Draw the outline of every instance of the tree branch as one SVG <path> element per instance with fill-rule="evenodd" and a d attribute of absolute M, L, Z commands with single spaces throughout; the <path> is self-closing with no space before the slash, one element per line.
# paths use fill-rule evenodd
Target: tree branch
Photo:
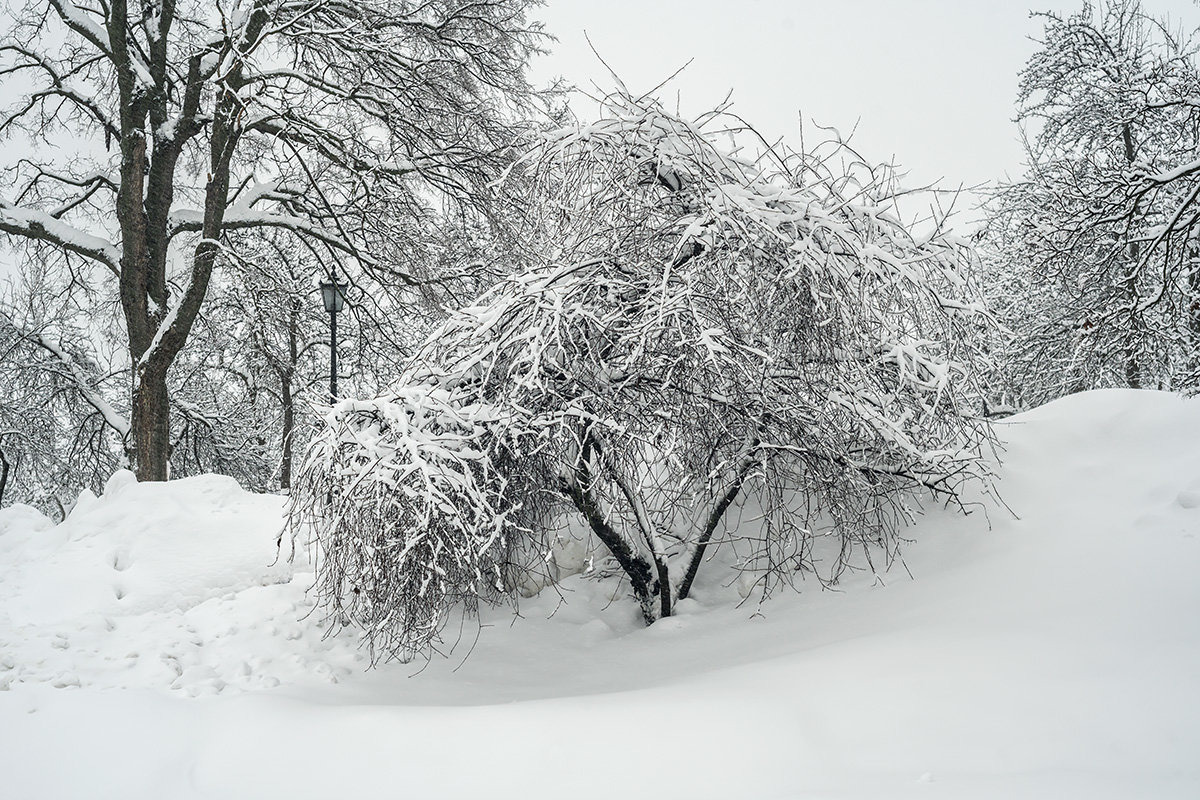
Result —
<path fill-rule="evenodd" d="M 40 210 L 17 207 L 0 198 L 0 232 L 15 236 L 49 243 L 67 252 L 90 259 L 104 266 L 114 275 L 120 276 L 120 250 L 106 239 L 85 233 L 63 222 L 51 214 Z"/>

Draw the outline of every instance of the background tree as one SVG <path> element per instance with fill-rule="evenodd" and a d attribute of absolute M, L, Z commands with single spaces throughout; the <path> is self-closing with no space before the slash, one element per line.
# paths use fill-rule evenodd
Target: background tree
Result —
<path fill-rule="evenodd" d="M 11 148 L 3 170 L 9 190 L 0 195 L 0 233 L 45 245 L 72 265 L 73 274 L 90 285 L 107 272 L 115 280 L 124 322 L 131 376 L 131 421 L 128 446 L 140 479 L 165 480 L 171 451 L 168 375 L 198 319 L 215 267 L 225 251 L 237 252 L 244 232 L 285 229 L 348 270 L 392 270 L 367 250 L 370 224 L 381 213 L 403 216 L 429 213 L 437 196 L 477 206 L 514 136 L 510 111 L 530 94 L 523 70 L 538 41 L 538 27 L 527 20 L 528 0 L 487 0 L 477 3 L 255 0 L 210 3 L 172 0 L 120 0 L 91 7 L 66 0 L 45 0 L 14 9 L 13 23 L 0 43 L 0 73 L 10 85 L 29 87 L 0 118 L 0 135 L 71 139 L 69 150 Z"/>
<path fill-rule="evenodd" d="M 27 294 L 9 290 L 0 308 L 0 443 L 9 466 L 4 501 L 27 503 L 59 515 L 84 487 L 98 492 L 110 475 L 126 460 L 123 446 L 129 427 L 127 408 L 114 404 L 128 378 L 127 372 L 109 370 L 108 363 L 114 342 L 96 332 L 78 306 L 83 300 L 43 274 L 29 275 L 22 285 L 35 290 Z M 88 310 L 103 314 L 103 307 Z"/>
<path fill-rule="evenodd" d="M 257 466 L 271 476 L 266 485 L 290 488 L 294 451 L 303 450 L 318 420 L 312 409 L 329 406 L 329 321 L 319 296 L 316 278 L 327 276 L 338 265 L 319 259 L 290 231 L 266 230 L 254 241 L 244 241 L 235 269 L 213 287 L 213 296 L 192 346 L 196 367 L 176 372 L 194 377 L 178 390 L 225 394 L 225 401 L 201 403 L 212 408 L 238 409 L 241 430 L 250 450 L 261 449 L 266 459 Z M 373 396 L 394 380 L 404 359 L 454 300 L 447 292 L 463 280 L 454 271 L 479 278 L 468 255 L 458 252 L 458 226 L 448 219 L 428 218 L 391 221 L 387 230 L 392 239 L 370 245 L 380 259 L 402 266 L 402 279 L 394 283 L 371 274 L 339 275 L 349 297 L 338 322 L 338 389 L 347 396 Z M 208 469 L 237 476 L 238 472 L 209 463 Z M 234 421 L 228 412 L 221 417 L 225 424 Z"/>
<path fill-rule="evenodd" d="M 412 360 L 395 388 L 378 399 L 341 402 L 312 447 L 293 495 L 291 526 L 295 535 L 314 530 L 323 554 L 317 587 L 334 620 L 357 623 L 378 653 L 408 657 L 431 645 L 453 607 L 473 608 L 511 593 L 558 514 L 578 514 L 628 583 L 647 623 L 675 613 L 715 543 L 749 542 L 748 567 L 761 575 L 764 592 L 812 564 L 816 539 L 838 542 L 832 580 L 855 549 L 876 547 L 884 559 L 895 553 L 896 532 L 923 495 L 958 501 L 963 482 L 986 475 L 987 425 L 980 420 L 974 372 L 984 317 L 972 285 L 973 253 L 931 218 L 915 229 L 899 219 L 895 201 L 903 193 L 890 167 L 871 167 L 839 141 L 800 154 L 774 148 L 749 161 L 722 148 L 731 119 L 717 111 L 689 124 L 650 99 L 620 92 L 608 99 L 598 122 L 553 133 L 516 166 L 527 182 L 520 256 L 523 268 L 447 319 Z M 726 520 L 732 509 L 746 509 L 761 522 L 740 527 Z"/>
<path fill-rule="evenodd" d="M 1103 386 L 1172 387 L 1187 381 L 1198 342 L 1196 232 L 1200 181 L 1200 72 L 1197 68 L 1195 34 L 1183 34 L 1147 16 L 1135 0 L 1113 0 L 1069 16 L 1041 13 L 1045 34 L 1040 47 L 1022 71 L 1017 117 L 1025 136 L 1027 174 L 1022 181 L 1001 185 L 989 203 L 989 221 L 985 237 L 998 313 L 1016 334 L 1003 358 L 1017 390 L 1035 405 L 1071 391 Z"/>

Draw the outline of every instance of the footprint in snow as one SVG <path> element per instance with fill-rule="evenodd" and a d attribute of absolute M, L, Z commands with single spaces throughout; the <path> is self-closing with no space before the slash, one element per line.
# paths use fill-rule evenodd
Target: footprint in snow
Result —
<path fill-rule="evenodd" d="M 81 688 L 82 684 L 81 679 L 76 675 L 69 673 L 61 673 L 51 681 L 51 686 L 56 689 L 77 688 Z"/>
<path fill-rule="evenodd" d="M 118 549 L 111 554 L 111 564 L 113 569 L 117 571 L 125 571 L 129 566 L 130 562 L 128 552 L 124 549 Z"/>

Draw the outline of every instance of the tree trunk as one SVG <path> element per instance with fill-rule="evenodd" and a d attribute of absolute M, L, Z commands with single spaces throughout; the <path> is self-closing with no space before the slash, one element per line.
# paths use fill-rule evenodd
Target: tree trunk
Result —
<path fill-rule="evenodd" d="M 147 367 L 141 371 L 137 384 L 134 388 L 132 422 L 135 454 L 136 473 L 139 481 L 166 481 L 169 476 L 170 445 L 169 416 L 169 399 L 166 380 L 166 370 Z"/>
<path fill-rule="evenodd" d="M 1138 242 L 1130 242 L 1126 249 L 1127 262 L 1124 280 L 1127 299 L 1129 306 L 1129 330 L 1123 353 L 1125 378 L 1128 389 L 1142 389 L 1142 384 L 1137 343 L 1137 332 L 1141 321 L 1138 310 L 1140 301 L 1137 280 L 1140 257 L 1140 248 Z M 1132 166 L 1136 155 L 1131 126 L 1125 123 L 1122 132 L 1126 163 Z M 1137 207 L 1135 203 L 1132 213 L 1136 213 Z"/>
<path fill-rule="evenodd" d="M 177 164 L 185 145 L 205 127 L 200 110 L 203 99 L 202 54 L 193 55 L 189 61 L 181 112 L 171 136 L 155 139 L 153 149 L 147 151 L 147 122 L 160 137 L 170 120 L 166 45 L 152 47 L 151 60 L 156 89 L 146 94 L 140 87 L 136 60 L 130 51 L 128 0 L 114 0 L 107 24 L 120 99 L 121 179 L 117 197 L 117 214 L 122 234 L 120 293 L 134 371 L 131 423 L 137 476 L 140 481 L 164 481 L 169 477 L 170 441 L 167 371 L 185 344 L 200 309 L 218 253 L 228 197 L 230 166 L 240 135 L 243 106 L 237 93 L 243 86 L 243 63 L 238 56 L 255 44 L 269 17 L 265 4 L 257 1 L 227 70 L 208 126 L 210 163 L 199 242 L 194 251 L 186 287 L 173 312 L 168 308 L 167 271 L 170 216 Z M 175 18 L 174 3 L 160 8 L 158 42 L 165 43 Z"/>
<path fill-rule="evenodd" d="M 660 601 L 660 618 L 666 618 L 672 616 L 672 590 L 668 566 L 664 558 L 655 553 L 654 560 L 658 577 L 657 587 Z"/>
<path fill-rule="evenodd" d="M 295 401 L 291 386 L 299 359 L 299 322 L 301 311 L 299 300 L 293 298 L 289 308 L 288 325 L 288 361 L 286 367 L 279 371 L 281 389 L 280 396 L 282 408 L 282 454 L 280 472 L 280 489 L 290 489 L 293 461 L 293 449 L 292 442 L 295 424 Z"/>
<path fill-rule="evenodd" d="M 294 401 L 289 380 L 285 378 L 282 382 L 281 402 L 282 406 L 282 451 L 280 469 L 280 488 L 284 490 L 290 489 L 292 470 L 292 442 L 294 427 Z"/>
<path fill-rule="evenodd" d="M 1194 239 L 1186 244 L 1190 252 L 1190 263 L 1186 281 L 1187 290 L 1186 301 L 1186 324 L 1188 336 L 1188 355 L 1185 361 L 1187 371 L 1195 373 L 1200 367 L 1200 252 L 1197 252 L 1198 243 Z"/>
<path fill-rule="evenodd" d="M 1142 389 L 1142 384 L 1136 351 L 1131 347 L 1126 350 L 1124 357 L 1125 363 L 1125 381 L 1128 388 L 1133 389 Z"/>
<path fill-rule="evenodd" d="M 634 596 L 642 610 L 644 620 L 648 626 L 655 621 L 654 602 L 655 594 L 650 564 L 639 554 L 634 551 L 617 530 L 612 527 L 607 520 L 601 504 L 591 490 L 593 480 L 590 463 L 597 444 L 590 432 L 590 427 L 585 427 L 580 437 L 580 450 L 569 473 L 561 477 L 561 489 L 587 521 L 592 532 L 601 543 L 605 545 L 630 580 Z"/>
<path fill-rule="evenodd" d="M 3 450 L 0 450 L 0 506 L 2 506 L 5 492 L 8 481 L 10 465 L 4 454 Z"/>
<path fill-rule="evenodd" d="M 730 485 L 715 503 L 706 520 L 704 529 L 697 541 L 696 548 L 689 561 L 683 580 L 680 585 L 677 599 L 681 601 L 688 598 L 691 587 L 703 560 L 708 545 L 717 527 L 732 503 L 740 492 L 746 479 L 756 462 L 754 457 L 760 442 L 756 438 L 745 455 Z"/>

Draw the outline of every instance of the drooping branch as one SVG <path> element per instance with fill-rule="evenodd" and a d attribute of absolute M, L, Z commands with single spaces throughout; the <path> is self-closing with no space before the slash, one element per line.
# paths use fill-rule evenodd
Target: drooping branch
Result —
<path fill-rule="evenodd" d="M 122 442 L 127 442 L 130 432 L 130 423 L 128 419 L 119 414 L 95 387 L 92 381 L 85 375 L 75 359 L 60 346 L 41 333 L 31 333 L 26 336 L 40 347 L 50 353 L 65 370 L 67 376 L 83 399 L 99 413 L 105 424 L 109 427 L 121 438 Z"/>

